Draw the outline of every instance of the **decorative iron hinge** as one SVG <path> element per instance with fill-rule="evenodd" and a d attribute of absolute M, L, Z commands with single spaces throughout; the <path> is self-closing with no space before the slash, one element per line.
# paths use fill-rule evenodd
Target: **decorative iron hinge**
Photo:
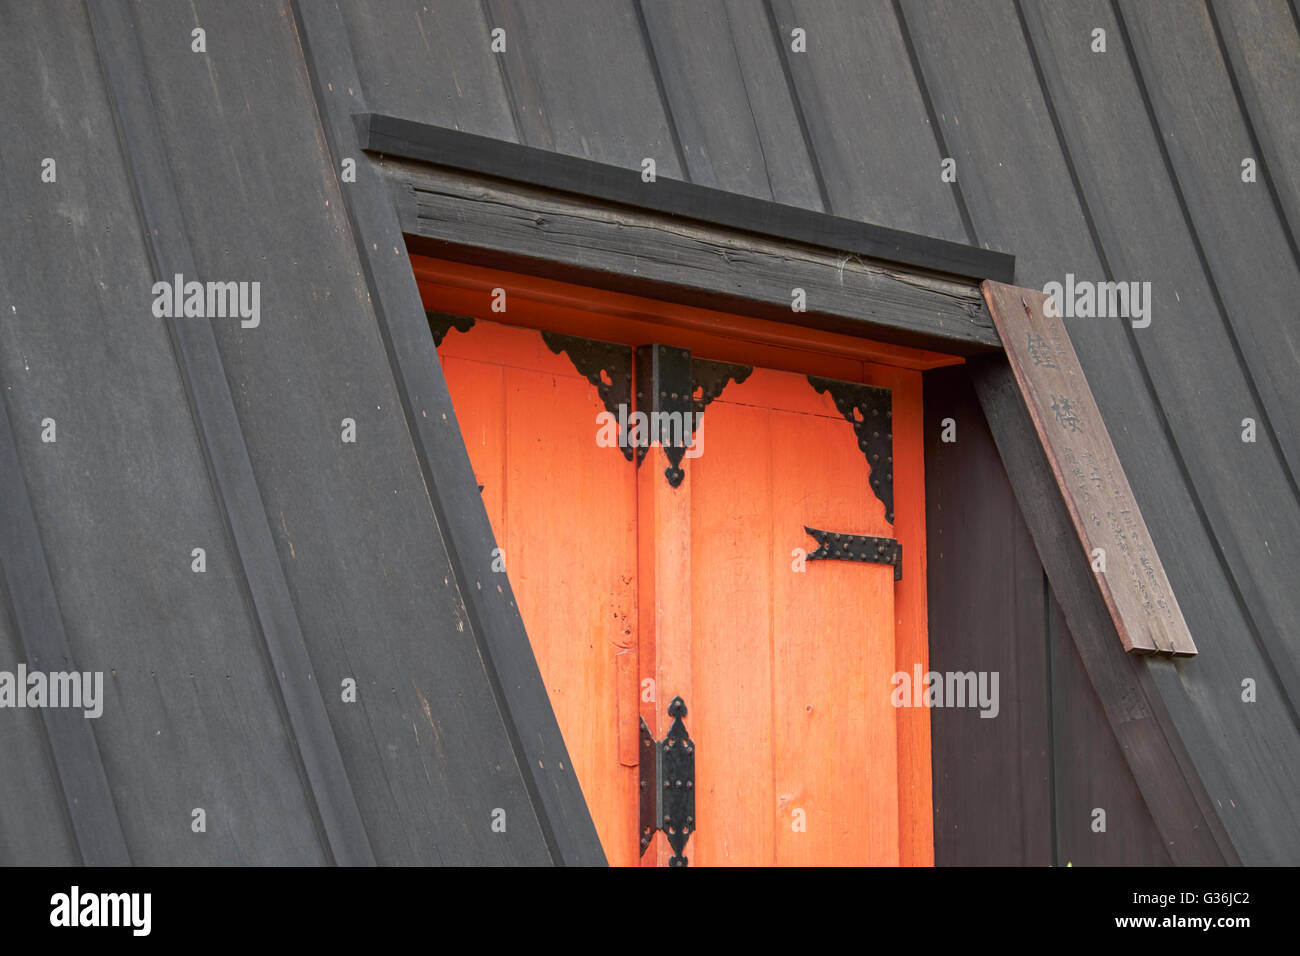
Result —
<path fill-rule="evenodd" d="M 817 540 L 819 547 L 807 555 L 806 560 L 840 560 L 890 564 L 894 566 L 894 580 L 901 580 L 901 543 L 892 538 L 868 536 L 829 532 L 805 526 L 805 531 Z"/>
<path fill-rule="evenodd" d="M 682 697 L 675 697 L 670 703 L 667 712 L 673 719 L 666 737 L 661 741 L 654 740 L 643 718 L 640 723 L 639 800 L 640 848 L 642 856 L 651 844 L 655 830 L 662 830 L 674 852 L 668 866 L 686 867 L 689 860 L 682 853 L 692 832 L 696 829 L 694 788 L 695 774 L 695 746 L 682 720 L 688 712 Z"/>

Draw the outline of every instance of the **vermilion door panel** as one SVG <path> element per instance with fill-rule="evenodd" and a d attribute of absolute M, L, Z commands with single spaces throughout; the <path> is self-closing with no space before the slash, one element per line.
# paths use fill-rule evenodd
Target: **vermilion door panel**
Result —
<path fill-rule="evenodd" d="M 596 446 L 596 415 L 603 407 L 593 387 L 566 358 L 549 352 L 538 333 L 479 321 L 466 333 L 451 332 L 438 349 L 454 405 L 516 600 L 574 766 L 609 861 L 620 866 L 637 863 L 635 767 L 619 762 L 620 706 L 625 726 L 636 721 L 636 544 L 634 467 L 616 450 Z"/>
<path fill-rule="evenodd" d="M 657 736 L 662 734 L 668 700 L 681 693 L 690 709 L 685 721 L 696 744 L 696 829 L 685 851 L 693 865 L 894 864 L 900 861 L 899 759 L 911 751 L 890 701 L 898 623 L 916 620 L 909 602 L 894 608 L 899 587 L 890 564 L 799 560 L 818 545 L 803 528 L 894 538 L 852 424 L 801 374 L 757 368 L 741 383 L 732 382 L 705 409 L 697 456 L 684 461 L 685 478 L 677 488 L 667 483 L 663 450 L 653 448 L 639 470 L 619 451 L 596 442 L 602 399 L 567 356 L 553 354 L 538 332 L 479 320 L 466 333 L 450 332 L 438 348 L 459 420 L 524 621 L 598 831 L 612 864 L 665 861 L 664 838 L 641 859 L 637 831 L 636 723 L 638 706 Z M 867 378 L 891 386 L 913 373 L 862 365 Z"/>
<path fill-rule="evenodd" d="M 697 739 L 697 829 L 692 862 L 700 864 L 896 864 L 898 860 L 895 713 L 889 702 L 894 661 L 893 566 L 843 561 L 800 561 L 795 553 L 817 547 L 803 527 L 891 537 L 883 506 L 868 486 L 869 471 L 851 425 L 801 376 L 757 368 L 742 385 L 733 383 L 706 410 L 700 456 L 689 463 L 682 490 L 691 495 L 693 610 L 693 734 Z"/>

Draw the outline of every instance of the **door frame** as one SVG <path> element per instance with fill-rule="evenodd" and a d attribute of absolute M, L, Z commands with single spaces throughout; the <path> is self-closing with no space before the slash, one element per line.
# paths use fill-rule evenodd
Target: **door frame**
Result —
<path fill-rule="evenodd" d="M 895 536 L 903 545 L 903 575 L 895 586 L 894 658 L 896 672 L 927 671 L 929 659 L 923 389 L 924 372 L 964 364 L 962 357 L 605 290 L 588 288 L 551 279 L 410 253 L 412 266 L 425 308 L 438 315 L 441 334 L 457 335 L 453 315 L 633 346 L 655 343 L 688 349 L 694 357 L 890 388 L 894 410 Z M 933 861 L 933 816 L 931 795 L 930 718 L 928 708 L 900 708 L 897 712 L 899 860 L 904 865 L 930 865 Z M 641 678 L 653 670 L 657 678 L 671 669 L 674 689 L 663 694 L 681 694 L 691 703 L 690 619 L 640 623 L 641 635 L 669 633 L 653 647 L 654 667 L 640 666 Z M 666 521 L 678 530 L 690 518 L 680 513 L 686 499 L 670 493 L 657 468 L 646 467 L 637 474 L 643 521 Z M 643 707 L 643 714 L 656 737 L 667 732 L 666 702 Z M 657 555 L 643 555 L 642 572 L 654 575 L 651 587 L 658 586 Z M 643 857 L 646 862 L 666 863 L 665 841 L 656 840 L 658 850 Z M 669 586 L 681 583 L 677 574 L 662 575 Z M 689 607 L 689 593 L 673 603 Z"/>

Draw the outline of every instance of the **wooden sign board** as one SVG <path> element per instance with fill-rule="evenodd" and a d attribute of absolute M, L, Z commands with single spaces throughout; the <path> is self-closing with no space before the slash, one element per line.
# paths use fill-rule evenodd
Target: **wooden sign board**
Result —
<path fill-rule="evenodd" d="M 1192 657 L 1197 651 L 1061 319 L 1046 314 L 1044 293 L 986 280 L 981 287 L 1017 382 L 1080 539 L 1089 557 L 1100 590 L 1126 652 Z"/>

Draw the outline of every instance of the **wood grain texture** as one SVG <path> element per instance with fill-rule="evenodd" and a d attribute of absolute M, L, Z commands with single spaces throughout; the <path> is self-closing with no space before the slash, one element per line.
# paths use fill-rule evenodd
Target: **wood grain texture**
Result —
<path fill-rule="evenodd" d="M 1096 581 L 1126 651 L 1194 656 L 1197 651 L 1098 409 L 1061 320 L 1045 313 L 1046 296 L 1039 292 L 987 281 L 982 288 L 1006 348 L 1007 356 L 1081 542 L 1093 562 L 1105 561 L 1104 569 L 1096 572 Z"/>
<path fill-rule="evenodd" d="M 1056 866 L 1170 866 L 1170 855 L 1116 739 L 1107 724 L 1105 712 L 1092 685 L 1059 604 L 1049 593 L 1046 623 L 1051 680 L 1050 684 Z"/>
<path fill-rule="evenodd" d="M 631 724 L 634 756 L 636 713 L 619 699 L 628 692 L 628 657 L 634 662 L 638 651 L 636 521 L 631 465 L 618 451 L 596 445 L 596 414 L 604 409 L 594 387 L 578 373 L 567 357 L 550 352 L 538 333 L 479 320 L 467 333 L 451 332 L 438 349 L 466 444 L 501 553 L 500 557 L 514 593 L 562 733 L 607 857 L 614 866 L 635 863 L 636 788 L 634 762 L 626 759 L 627 724 Z"/>
<path fill-rule="evenodd" d="M 810 145 L 830 196 L 830 211 L 846 217 L 884 223 L 957 242 L 969 242 L 953 193 L 953 184 L 941 180 L 940 152 L 929 122 L 897 19 L 887 3 L 825 2 L 802 0 L 770 0 L 777 42 L 788 67 L 799 107 L 805 116 Z M 806 30 L 808 53 L 794 53 L 791 48 L 791 31 L 797 27 Z M 1007 276 L 984 276 L 1006 281 Z"/>
<path fill-rule="evenodd" d="M 702 186 L 657 171 L 652 179 L 649 163 L 640 159 L 626 166 L 595 162 L 376 113 L 355 113 L 354 123 L 365 150 L 373 155 L 450 168 L 471 175 L 488 176 L 518 184 L 674 216 L 716 227 L 738 229 L 785 241 L 800 242 L 889 262 L 896 265 L 970 279 L 1011 279 L 1014 268 L 1014 256 L 922 233 L 875 225 L 871 220 L 841 217 Z"/>
<path fill-rule="evenodd" d="M 367 794 L 377 805 L 368 816 L 395 855 L 428 855 L 431 842 L 411 839 L 417 828 L 395 821 L 428 818 L 427 831 L 450 833 L 444 853 L 453 859 L 594 865 L 606 862 L 511 590 L 492 586 L 495 539 L 475 481 L 393 208 L 380 181 L 362 160 L 351 115 L 366 102 L 337 3 L 294 3 L 290 39 L 305 57 L 309 83 L 288 81 L 276 88 L 312 90 L 316 106 L 273 116 L 272 138 L 292 115 L 306 121 L 310 133 L 295 149 L 316 156 L 325 142 L 330 196 L 287 205 L 334 217 L 323 229 L 286 223 L 271 244 L 281 249 L 300 241 L 320 241 L 342 258 L 325 271 L 345 294 L 323 295 L 324 278 L 302 282 L 295 300 L 311 319 L 263 326 L 264 334 L 298 335 L 293 344 L 246 353 L 267 407 L 283 410 L 309 403 L 310 411 L 257 419 L 266 424 L 318 419 L 322 407 L 338 407 L 349 390 L 366 410 L 377 393 L 370 427 L 385 454 L 351 457 L 347 492 L 316 487 L 339 473 L 292 463 L 273 488 L 286 511 L 326 514 L 302 518 L 307 534 L 337 534 L 336 500 L 366 503 L 365 519 L 382 512 L 389 532 L 379 533 L 373 520 L 348 522 L 348 535 L 369 558 L 366 576 L 351 576 L 335 557 L 337 542 L 312 549 L 313 566 L 304 576 L 316 598 L 303 604 L 324 652 L 344 658 L 355 646 L 354 635 L 381 620 L 388 624 L 370 644 L 392 649 L 363 659 L 377 684 L 402 690 L 371 701 L 376 725 L 406 741 L 405 750 L 374 746 L 377 730 L 356 719 L 347 724 Z M 285 376 L 281 356 L 319 349 L 327 360 L 320 387 L 340 396 L 318 404 Z M 196 150 L 184 162 L 222 179 L 236 168 Z M 442 726 L 416 739 L 411 718 L 424 714 L 426 704 Z M 337 172 L 347 156 L 359 159 L 356 183 L 340 183 Z M 245 223 L 285 197 L 280 190 L 238 217 Z M 376 560 L 377 543 L 402 542 L 401 551 L 386 562 Z M 495 807 L 506 810 L 510 823 L 504 834 L 490 828 Z M 347 375 L 331 363 L 365 360 L 365 371 Z M 289 163 L 274 165 L 293 182 L 302 182 Z M 233 74 L 252 83 L 262 65 Z M 280 443 L 266 453 L 270 460 L 287 458 Z M 202 116 L 223 116 L 224 108 L 213 105 Z M 257 251 L 231 243 L 256 263 Z M 322 318 L 329 317 L 334 333 L 322 332 Z M 375 494 L 388 484 L 402 494 Z"/>
<path fill-rule="evenodd" d="M 705 810 L 701 807 L 700 853 L 718 863 L 898 863 L 897 713 L 889 701 L 895 653 L 892 570 L 887 566 L 830 561 L 808 563 L 803 572 L 794 571 L 792 549 L 810 547 L 803 525 L 892 536 L 849 423 L 800 376 L 758 369 L 742 384 L 733 384 L 706 410 L 703 455 L 691 464 L 693 512 L 701 527 L 696 531 L 692 565 L 697 577 L 696 674 L 712 672 L 717 698 L 708 701 L 713 735 L 730 742 L 771 727 L 766 743 L 749 744 L 715 758 L 716 771 L 752 780 L 767 766 L 771 772 L 770 836 L 732 823 L 719 843 L 706 833 Z M 720 684 L 717 674 L 731 670 L 737 657 L 744 657 L 743 680 Z M 714 810 L 727 813 L 725 803 L 717 800 Z"/>
<path fill-rule="evenodd" d="M 1050 681 L 1046 655 L 1043 569 L 965 368 L 936 370 L 925 374 L 925 493 L 929 603 L 929 668 L 937 672 L 995 671 L 1000 674 L 1000 713 L 991 720 L 968 708 L 938 708 L 930 713 L 933 765 L 934 862 L 942 866 L 1047 866 L 1054 862 Z M 949 418 L 954 429 L 954 442 L 942 439 Z M 910 671 L 912 663 L 900 658 L 899 670 Z"/>
<path fill-rule="evenodd" d="M 866 364 L 864 380 L 869 384 L 889 388 L 893 398 L 895 513 L 893 536 L 907 544 L 903 549 L 902 576 L 894 588 L 896 670 L 911 674 L 913 664 L 920 664 L 923 673 L 928 670 L 929 638 L 927 575 L 925 424 L 922 372 Z M 906 708 L 897 710 L 899 839 L 901 865 L 926 866 L 934 864 L 934 819 L 932 810 L 931 715 L 927 708 Z"/>
<path fill-rule="evenodd" d="M 652 341 L 689 349 L 698 357 L 727 357 L 744 363 L 850 380 L 861 374 L 864 362 L 917 370 L 962 363 L 959 356 L 742 315 L 583 286 L 544 277 L 525 275 L 417 255 L 411 261 L 424 294 L 437 297 L 443 311 L 460 309 L 471 314 L 482 307 L 494 288 L 504 289 L 511 301 L 523 301 L 527 306 L 510 317 L 513 323 L 575 335 L 636 345 Z"/>
<path fill-rule="evenodd" d="M 594 391 L 564 357 L 548 353 L 537 332 L 489 321 L 487 289 L 456 299 L 456 286 L 423 283 L 431 300 L 478 316 L 469 333 L 449 332 L 439 350 L 494 529 L 507 544 L 510 578 L 610 861 L 636 863 L 634 791 L 611 795 L 634 775 L 635 739 L 627 725 L 638 709 L 657 737 L 667 729 L 666 703 L 679 694 L 688 704 L 687 726 L 697 743 L 697 829 L 685 852 L 694 865 L 931 862 L 928 718 L 911 712 L 905 739 L 890 697 L 896 661 L 925 642 L 923 518 L 919 371 L 859 362 L 856 377 L 901 391 L 902 425 L 919 433 L 898 443 L 897 475 L 915 483 L 896 491 L 898 530 L 888 524 L 852 427 L 804 375 L 760 368 L 709 405 L 697 437 L 702 455 L 684 460 L 685 480 L 675 489 L 663 477 L 664 453 L 654 448 L 634 477 L 617 450 L 593 447 L 594 414 L 576 416 L 573 409 L 595 402 Z M 890 566 L 830 561 L 792 570 L 793 549 L 812 549 L 804 524 L 868 534 L 906 534 L 907 572 L 915 577 L 905 608 L 895 609 L 896 586 Z M 580 646 L 604 626 L 602 573 L 586 574 L 594 558 L 574 558 L 576 536 L 622 554 L 614 563 L 635 568 L 631 582 L 635 640 L 594 661 Z M 635 529 L 622 533 L 599 495 L 635 495 Z M 509 289 L 508 318 L 538 320 L 531 301 Z M 632 321 L 605 314 L 604 330 L 612 339 L 638 334 Z M 658 835 L 641 865 L 664 865 L 670 852 Z M 592 472 L 592 478 L 551 478 L 568 466 Z M 556 380 L 574 382 L 573 396 L 556 393 Z M 595 459 L 603 455 L 613 471 L 604 475 Z"/>
<path fill-rule="evenodd" d="M 593 201 L 577 201 L 523 188 L 505 188 L 455 174 L 434 172 L 386 161 L 392 198 L 416 253 L 535 275 L 861 337 L 885 338 L 894 344 L 965 354 L 994 351 L 999 345 L 976 285 L 919 274 L 904 274 L 882 262 L 849 253 L 839 253 L 700 227 L 660 216 L 618 210 Z M 791 306 L 793 288 L 805 289 L 808 311 L 792 312 Z"/>
<path fill-rule="evenodd" d="M 822 208 L 805 140 L 794 133 L 799 125 L 773 40 L 768 32 L 749 28 L 763 21 L 760 0 L 700 3 L 689 0 L 639 0 L 651 53 L 662 81 L 666 104 L 680 143 L 691 182 L 810 209 Z"/>
<path fill-rule="evenodd" d="M 701 780 L 701 762 L 709 748 L 718 746 L 718 739 L 703 740 L 697 718 L 703 705 L 694 691 L 693 615 L 692 512 L 689 486 L 692 463 L 685 459 L 680 467 L 687 474 L 680 487 L 671 488 L 663 473 L 669 462 L 661 448 L 651 448 L 635 475 L 638 561 L 638 608 L 641 634 L 653 635 L 652 649 L 641 658 L 641 679 L 653 681 L 650 701 L 642 694 L 641 713 L 656 740 L 663 740 L 672 721 L 667 712 L 670 701 L 680 696 L 688 707 L 686 726 L 697 743 L 696 760 L 697 781 Z M 659 832 L 642 860 L 644 865 L 666 866 L 673 853 L 664 834 Z M 698 829 L 683 851 L 689 860 L 700 848 Z M 706 818 L 697 784 L 696 809 L 697 826 Z"/>

